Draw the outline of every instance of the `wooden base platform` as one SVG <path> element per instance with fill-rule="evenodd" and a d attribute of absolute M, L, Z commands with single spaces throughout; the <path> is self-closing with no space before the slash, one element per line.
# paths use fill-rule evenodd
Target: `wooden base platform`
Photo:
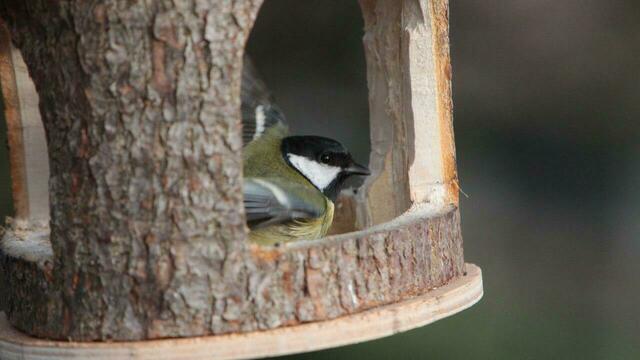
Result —
<path fill-rule="evenodd" d="M 0 360 L 32 360 L 82 358 L 119 360 L 138 359 L 160 360 L 167 359 L 241 359 L 266 357 L 305 352 L 341 346 L 376 339 L 423 326 L 466 309 L 480 300 L 483 294 L 482 277 L 480 268 L 472 264 L 466 264 L 467 275 L 419 297 L 332 320 L 251 333 L 189 338 L 126 342 L 98 343 L 50 341 L 33 338 L 18 332 L 9 325 L 3 313 L 0 313 Z"/>

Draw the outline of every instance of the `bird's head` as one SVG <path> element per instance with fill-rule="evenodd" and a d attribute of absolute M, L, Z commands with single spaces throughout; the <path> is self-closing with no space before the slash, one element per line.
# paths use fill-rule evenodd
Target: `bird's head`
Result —
<path fill-rule="evenodd" d="M 370 170 L 366 167 L 355 162 L 349 152 L 342 144 L 335 140 L 323 137 L 313 136 L 291 136 L 283 139 L 281 150 L 286 162 L 301 174 L 326 196 L 334 201 L 342 188 L 346 179 L 353 175 L 370 175 Z"/>

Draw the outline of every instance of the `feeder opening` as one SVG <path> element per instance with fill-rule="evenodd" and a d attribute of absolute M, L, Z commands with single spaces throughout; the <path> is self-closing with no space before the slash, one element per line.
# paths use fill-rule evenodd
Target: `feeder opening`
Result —
<path fill-rule="evenodd" d="M 0 80 L 3 108 L 2 117 L 6 125 L 9 156 L 9 169 L 14 213 L 12 217 L 6 219 L 5 230 L 0 241 L 0 252 L 37 263 L 42 267 L 45 263 L 49 267 L 52 261 L 52 252 L 48 234 L 49 224 L 49 165 L 46 136 L 40 115 L 38 94 L 19 50 L 12 45 L 9 32 L 4 23 L 0 22 Z"/>
<path fill-rule="evenodd" d="M 308 231 L 322 236 L 361 230 L 367 226 L 357 205 L 365 195 L 359 194 L 367 177 L 340 170 L 349 166 L 346 160 L 331 167 L 312 157 L 322 155 L 324 146 L 330 155 L 329 143 L 319 143 L 310 136 L 319 136 L 334 140 L 337 146 L 342 146 L 356 164 L 367 166 L 370 158 L 368 109 L 365 59 L 362 45 L 363 23 L 361 12 L 356 2 L 336 3 L 334 7 L 315 4 L 302 6 L 294 1 L 270 1 L 263 4 L 247 43 L 243 73 L 242 96 L 243 135 L 277 122 L 283 123 L 288 129 L 286 137 L 300 137 L 295 146 L 298 152 L 305 155 L 282 153 L 281 159 L 264 158 L 265 145 L 253 143 L 247 144 L 250 157 L 260 155 L 260 161 L 249 158 L 250 164 L 245 163 L 245 183 L 258 174 L 263 177 L 293 178 L 292 173 L 302 175 L 290 182 L 274 180 L 274 184 L 288 194 L 298 185 L 313 186 L 329 198 L 333 204 L 332 214 L 327 221 L 332 225 L 327 230 L 319 232 Z M 265 161 L 284 161 L 289 165 L 275 170 L 272 164 L 261 164 Z M 249 225 L 253 216 L 254 208 L 248 208 Z M 299 162 L 293 164 L 287 158 L 292 156 Z M 258 138 L 252 133 L 248 136 L 252 140 Z M 255 170 L 262 166 L 269 167 L 264 170 Z M 342 19 L 337 25 L 334 19 Z M 260 151 L 252 150 L 259 145 Z M 295 197 L 292 202 L 301 200 Z"/>

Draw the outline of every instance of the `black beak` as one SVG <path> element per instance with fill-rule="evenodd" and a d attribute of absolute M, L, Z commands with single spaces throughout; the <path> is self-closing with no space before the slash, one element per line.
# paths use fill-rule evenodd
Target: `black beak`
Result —
<path fill-rule="evenodd" d="M 366 175 L 364 176 L 371 175 L 371 174 L 370 170 L 365 166 L 353 162 L 350 166 L 343 170 L 347 173 L 353 175 Z"/>

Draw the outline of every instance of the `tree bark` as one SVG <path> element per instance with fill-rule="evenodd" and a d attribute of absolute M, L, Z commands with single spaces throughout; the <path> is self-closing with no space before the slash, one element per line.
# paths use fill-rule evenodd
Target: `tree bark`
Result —
<path fill-rule="evenodd" d="M 41 99 L 40 108 L 47 135 L 50 167 L 51 238 L 55 259 L 53 276 L 41 290 L 13 299 L 9 313 L 12 322 L 27 332 L 45 337 L 84 339 L 133 339 L 180 335 L 185 336 L 236 330 L 244 325 L 229 322 L 230 313 L 238 317 L 249 309 L 246 299 L 245 230 L 242 211 L 239 100 L 243 47 L 261 1 L 192 1 L 62 1 L 41 1 L 5 1 L 0 13 L 10 26 L 13 39 L 22 52 Z"/>

